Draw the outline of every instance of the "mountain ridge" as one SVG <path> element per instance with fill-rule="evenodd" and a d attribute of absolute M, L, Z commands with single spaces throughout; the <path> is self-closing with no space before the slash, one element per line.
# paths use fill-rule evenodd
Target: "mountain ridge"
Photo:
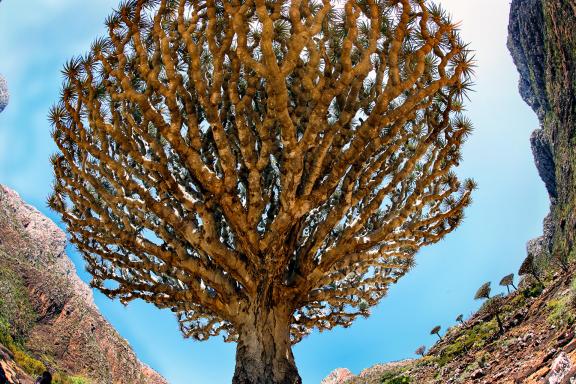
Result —
<path fill-rule="evenodd" d="M 139 361 L 130 346 L 103 317 L 94 303 L 92 291 L 78 276 L 72 262 L 65 253 L 66 237 L 63 231 L 35 208 L 25 203 L 15 191 L 0 185 L 0 267 L 9 276 L 11 272 L 26 292 L 18 296 L 18 290 L 4 287 L 3 298 L 10 303 L 16 303 L 16 312 L 10 316 L 10 307 L 0 305 L 0 314 L 5 316 L 12 327 L 13 335 L 30 355 L 52 370 L 85 378 L 96 384 L 167 384 L 166 380 L 149 367 Z M 6 366 L 22 384 L 31 383 L 31 378 L 20 366 L 13 361 Z M 5 345 L 1 355 L 6 359 L 18 354 Z M 17 319 L 29 316 L 33 311 L 33 320 L 25 325 Z M 20 304 L 29 301 L 29 308 L 18 312 Z M 33 370 L 29 367 L 28 374 Z"/>

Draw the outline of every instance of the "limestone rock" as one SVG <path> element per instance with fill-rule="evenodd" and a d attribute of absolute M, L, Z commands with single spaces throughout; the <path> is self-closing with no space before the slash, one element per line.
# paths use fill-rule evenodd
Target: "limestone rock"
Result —
<path fill-rule="evenodd" d="M 351 371 L 345 368 L 338 368 L 333 371 L 325 378 L 321 381 L 321 384 L 343 384 L 347 379 L 352 377 L 354 376 Z"/>
<path fill-rule="evenodd" d="M 573 364 L 569 357 L 565 352 L 561 352 L 552 363 L 550 373 L 546 377 L 546 384 L 560 384 L 564 381 L 565 377 L 569 374 L 573 366 Z"/>
<path fill-rule="evenodd" d="M 1 74 L 0 76 L 0 113 L 3 111 L 8 104 L 9 100 L 9 96 L 8 87 L 7 83 L 5 79 Z"/>

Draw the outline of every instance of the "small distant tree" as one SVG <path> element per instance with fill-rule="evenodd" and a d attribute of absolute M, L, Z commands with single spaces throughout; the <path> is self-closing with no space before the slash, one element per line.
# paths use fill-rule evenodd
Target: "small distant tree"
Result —
<path fill-rule="evenodd" d="M 434 334 L 438 336 L 441 342 L 443 339 L 440 334 L 441 327 L 442 326 L 438 325 L 434 327 L 430 332 L 431 335 Z"/>
<path fill-rule="evenodd" d="M 492 298 L 490 296 L 491 291 L 490 282 L 486 282 L 478 289 L 474 297 L 475 300 L 486 299 L 487 301 L 484 306 L 485 309 L 488 313 L 496 318 L 499 326 L 500 332 L 504 333 L 504 328 L 500 316 L 500 310 L 502 303 L 502 295 L 498 295 Z"/>
<path fill-rule="evenodd" d="M 504 333 L 505 329 L 502 321 L 500 315 L 502 307 L 504 303 L 504 299 L 503 295 L 499 294 L 491 298 L 486 302 L 485 307 L 486 311 L 494 317 L 496 318 L 499 327 L 500 333 Z"/>
<path fill-rule="evenodd" d="M 501 286 L 505 286 L 507 289 L 509 295 L 510 292 L 510 286 L 512 286 L 514 290 L 517 290 L 516 286 L 514 284 L 514 273 L 511 273 L 511 274 L 504 276 L 501 280 L 499 284 Z"/>
<path fill-rule="evenodd" d="M 426 349 L 427 348 L 423 345 L 419 347 L 418 347 L 415 352 L 415 354 L 419 355 L 423 357 L 424 357 Z"/>
<path fill-rule="evenodd" d="M 570 265 L 569 254 L 566 252 L 554 252 L 552 255 L 552 259 L 561 269 L 564 273 L 568 273 L 570 269 Z"/>
<path fill-rule="evenodd" d="M 461 323 L 463 326 L 464 322 L 463 319 L 463 315 L 461 314 L 459 314 L 456 319 L 456 321 Z"/>
<path fill-rule="evenodd" d="M 489 299 L 490 297 L 491 288 L 490 286 L 491 282 L 486 282 L 478 289 L 474 297 L 475 300 L 484 299 Z"/>
<path fill-rule="evenodd" d="M 521 265 L 519 269 L 518 274 L 521 276 L 525 275 L 529 275 L 535 278 L 537 282 L 543 285 L 540 275 L 541 274 L 540 267 L 536 264 L 535 259 L 533 254 L 529 253 Z"/>

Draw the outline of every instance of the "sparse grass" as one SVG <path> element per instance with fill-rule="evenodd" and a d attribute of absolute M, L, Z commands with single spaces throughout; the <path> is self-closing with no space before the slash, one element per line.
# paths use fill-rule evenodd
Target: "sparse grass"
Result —
<path fill-rule="evenodd" d="M 83 377 L 77 376 L 69 376 L 66 374 L 61 372 L 57 372 L 54 376 L 53 381 L 54 384 L 91 384 L 91 381 Z"/>
<path fill-rule="evenodd" d="M 522 294 L 516 294 L 509 302 L 509 304 L 512 310 L 516 310 L 521 308 L 525 306 L 526 304 L 526 297 Z"/>
<path fill-rule="evenodd" d="M 71 384 L 89 384 L 91 383 L 88 379 L 81 377 L 76 376 L 70 378 L 71 380 Z"/>
<path fill-rule="evenodd" d="M 576 278 L 571 281 L 570 291 L 563 296 L 551 300 L 546 304 L 550 312 L 547 318 L 548 323 L 557 327 L 572 326 L 576 321 Z"/>
<path fill-rule="evenodd" d="M 7 266 L 0 264 L 0 316 L 10 324 L 11 332 L 14 338 L 21 339 L 25 338 L 36 320 L 36 314 L 30 301 L 28 292 L 20 276 Z"/>
<path fill-rule="evenodd" d="M 481 323 L 468 330 L 464 330 L 462 334 L 440 352 L 440 356 L 436 358 L 436 362 L 441 366 L 442 366 L 451 361 L 456 357 L 470 350 L 481 348 L 485 345 L 488 339 L 498 332 L 498 325 L 494 319 L 490 321 Z"/>
<path fill-rule="evenodd" d="M 36 376 L 41 374 L 46 370 L 46 366 L 40 361 L 31 356 L 21 349 L 17 349 L 12 351 L 14 355 L 14 361 L 27 373 L 33 376 Z"/>
<path fill-rule="evenodd" d="M 539 296 L 543 291 L 544 289 L 544 285 L 540 283 L 536 283 L 527 288 L 522 291 L 522 295 L 526 298 L 531 298 Z"/>
<path fill-rule="evenodd" d="M 403 375 L 401 371 L 389 371 L 391 372 L 386 372 L 380 379 L 382 384 L 407 384 L 411 383 L 411 381 L 410 377 Z"/>

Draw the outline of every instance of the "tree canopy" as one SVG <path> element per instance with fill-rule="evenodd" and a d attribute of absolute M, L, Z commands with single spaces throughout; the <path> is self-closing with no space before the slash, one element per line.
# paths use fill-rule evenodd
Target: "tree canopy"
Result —
<path fill-rule="evenodd" d="M 489 282 L 485 282 L 476 292 L 474 298 L 475 300 L 482 299 L 488 299 L 490 298 L 491 288 L 491 283 Z"/>
<path fill-rule="evenodd" d="M 56 178 L 49 206 L 61 214 L 75 244 L 86 259 L 94 288 L 125 303 L 138 298 L 177 312 L 183 333 L 201 341 L 222 333 L 227 341 L 240 341 L 256 319 L 283 319 L 290 345 L 317 328 L 321 330 L 350 324 L 386 295 L 387 287 L 409 271 L 419 248 L 437 242 L 459 225 L 476 184 L 471 180 L 460 181 L 453 170 L 461 160 L 460 148 L 473 128 L 463 113 L 463 99 L 471 83 L 473 60 L 450 17 L 439 7 L 424 0 L 292 1 L 249 0 L 245 1 L 132 0 L 123 2 L 106 21 L 108 35 L 95 41 L 86 55 L 72 59 L 64 66 L 64 83 L 59 101 L 50 112 L 54 139 L 60 151 L 52 159 Z"/>

